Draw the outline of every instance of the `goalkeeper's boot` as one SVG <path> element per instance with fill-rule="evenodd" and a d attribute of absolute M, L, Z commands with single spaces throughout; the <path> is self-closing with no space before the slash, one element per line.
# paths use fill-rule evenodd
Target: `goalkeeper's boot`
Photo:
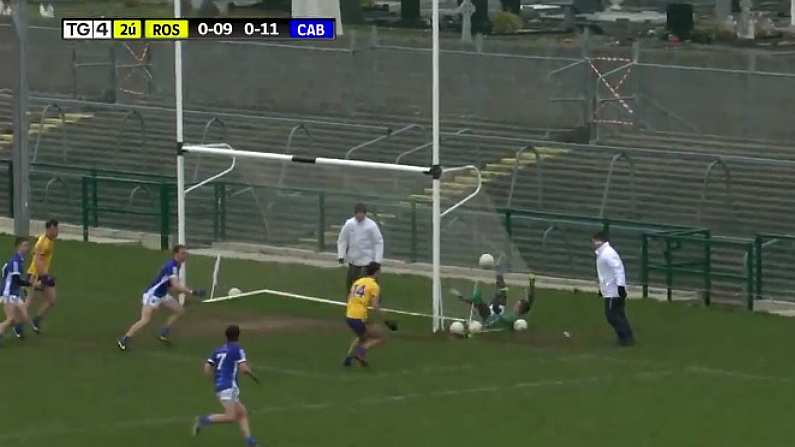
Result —
<path fill-rule="evenodd" d="M 35 317 L 31 322 L 31 327 L 34 333 L 39 334 L 41 333 L 41 317 Z"/>

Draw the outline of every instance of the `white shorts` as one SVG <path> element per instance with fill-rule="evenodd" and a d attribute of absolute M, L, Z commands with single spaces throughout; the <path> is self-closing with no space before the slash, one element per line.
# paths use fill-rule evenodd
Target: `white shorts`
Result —
<path fill-rule="evenodd" d="M 169 300 L 177 302 L 173 297 L 168 294 L 162 297 L 158 297 L 152 294 L 144 294 L 142 298 L 142 304 L 148 306 L 158 307 L 164 302 Z"/>
<path fill-rule="evenodd" d="M 239 388 L 229 388 L 216 393 L 219 400 L 223 403 L 230 403 L 239 402 L 240 391 Z"/>
<path fill-rule="evenodd" d="M 18 296 L 0 296 L 0 303 L 5 304 L 22 304 L 24 303 L 24 299 L 22 297 Z"/>

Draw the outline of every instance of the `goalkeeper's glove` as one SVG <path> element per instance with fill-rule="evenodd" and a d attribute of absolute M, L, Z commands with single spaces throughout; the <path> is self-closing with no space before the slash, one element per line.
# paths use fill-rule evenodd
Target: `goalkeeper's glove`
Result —
<path fill-rule="evenodd" d="M 623 286 L 618 286 L 618 293 L 620 298 L 626 298 L 627 296 L 626 288 Z"/>
<path fill-rule="evenodd" d="M 393 320 L 384 320 L 384 324 L 392 331 L 397 331 L 399 327 L 397 322 Z"/>
<path fill-rule="evenodd" d="M 194 289 L 191 291 L 191 295 L 192 295 L 199 298 L 206 296 L 206 290 L 204 289 Z"/>

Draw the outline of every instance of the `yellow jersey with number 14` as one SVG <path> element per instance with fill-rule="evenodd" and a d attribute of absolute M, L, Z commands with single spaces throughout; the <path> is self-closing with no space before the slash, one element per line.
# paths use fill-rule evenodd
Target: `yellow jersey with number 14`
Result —
<path fill-rule="evenodd" d="M 366 321 L 368 316 L 368 309 L 372 302 L 379 297 L 380 291 L 380 287 L 374 278 L 370 277 L 365 277 L 356 281 L 352 286 L 348 297 L 347 306 L 346 317 L 352 319 L 358 319 Z"/>
<path fill-rule="evenodd" d="M 38 237 L 33 249 L 33 254 L 32 261 L 28 270 L 29 275 L 37 276 L 43 273 L 50 274 L 50 268 L 54 250 L 54 241 L 43 234 Z M 40 256 L 43 257 L 45 265 L 47 270 L 44 272 L 39 272 L 36 266 L 36 258 Z"/>

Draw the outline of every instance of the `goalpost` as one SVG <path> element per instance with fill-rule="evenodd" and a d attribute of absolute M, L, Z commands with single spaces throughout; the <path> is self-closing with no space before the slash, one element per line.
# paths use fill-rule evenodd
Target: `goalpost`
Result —
<path fill-rule="evenodd" d="M 438 0 L 433 0 L 432 100 L 432 147 L 430 163 L 424 166 L 299 155 L 292 153 L 260 152 L 236 149 L 227 144 L 189 144 L 184 142 L 183 127 L 183 87 L 182 42 L 175 41 L 176 134 L 177 220 L 177 235 L 179 244 L 185 244 L 188 238 L 187 216 L 193 208 L 187 201 L 188 195 L 201 197 L 203 187 L 237 171 L 246 177 L 246 170 L 259 181 L 245 183 L 253 198 L 250 208 L 260 207 L 260 214 L 267 214 L 259 203 L 262 198 L 257 196 L 257 188 L 273 188 L 275 180 L 268 173 L 268 165 L 294 166 L 302 172 L 293 178 L 311 178 L 324 169 L 340 169 L 326 176 L 337 179 L 353 169 L 384 173 L 383 177 L 395 176 L 395 184 L 405 178 L 401 192 L 405 195 L 406 185 L 422 189 L 421 184 L 429 180 L 430 238 L 423 239 L 422 246 L 430 245 L 431 285 L 431 309 L 418 311 L 417 307 L 401 309 L 404 314 L 431 314 L 433 332 L 443 329 L 445 318 L 470 315 L 470 306 L 464 307 L 442 292 L 448 286 L 463 290 L 467 285 L 450 282 L 442 276 L 442 264 L 473 267 L 480 253 L 490 252 L 506 260 L 506 265 L 518 266 L 522 261 L 508 238 L 496 213 L 496 208 L 481 191 L 482 181 L 477 166 L 442 167 L 440 160 L 439 38 L 439 13 Z M 186 176 L 186 159 L 192 156 L 231 160 L 231 166 L 200 181 L 195 177 L 188 187 Z M 442 177 L 456 192 L 442 195 Z M 427 212 L 423 201 L 421 212 L 416 210 L 416 203 L 412 201 L 412 219 L 418 219 L 417 214 Z M 174 1 L 174 16 L 180 17 L 180 1 Z M 468 281 L 472 279 L 468 272 L 458 275 L 457 280 Z M 443 237 L 448 257 L 443 263 L 442 243 Z M 184 266 L 180 275 L 185 281 L 187 273 Z M 385 179 L 373 178 L 378 183 L 383 187 Z M 406 199 L 400 199 L 402 208 L 406 209 Z M 452 216 L 444 221 L 445 229 L 441 234 L 444 216 Z M 336 186 L 323 185 L 331 192 Z M 282 296 L 296 296 L 286 291 Z M 461 207 L 471 201 L 467 210 Z M 269 172 L 285 172 L 284 168 Z M 385 243 L 390 244 L 390 239 L 386 237 Z M 442 210 L 443 200 L 447 209 Z"/>
<path fill-rule="evenodd" d="M 179 240 L 185 242 L 186 197 L 189 193 L 210 183 L 228 174 L 240 163 L 256 160 L 290 164 L 362 169 L 362 170 L 400 173 L 423 178 L 431 178 L 434 188 L 432 211 L 432 262 L 433 266 L 432 279 L 432 304 L 433 330 L 437 331 L 443 328 L 444 313 L 442 295 L 440 225 L 443 217 L 451 213 L 478 195 L 481 190 L 481 182 L 478 168 L 473 165 L 444 169 L 437 165 L 428 167 L 322 157 L 309 157 L 286 154 L 237 150 L 226 144 L 202 145 L 183 144 L 179 147 L 178 156 L 177 194 L 178 202 L 178 227 L 181 232 Z M 185 180 L 185 157 L 193 154 L 228 158 L 232 160 L 231 167 L 187 188 Z M 472 191 L 442 212 L 441 209 L 440 184 L 443 174 L 452 174 L 468 170 L 475 172 L 477 179 Z"/>

